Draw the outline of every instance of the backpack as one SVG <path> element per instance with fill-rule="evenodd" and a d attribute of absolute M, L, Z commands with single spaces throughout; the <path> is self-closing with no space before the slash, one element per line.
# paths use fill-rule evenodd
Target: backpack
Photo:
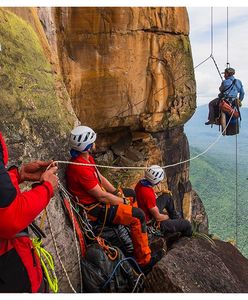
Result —
<path fill-rule="evenodd" d="M 116 293 L 125 292 L 129 293 L 136 289 L 136 285 L 140 290 L 140 285 L 138 285 L 138 280 L 139 282 L 141 276 L 135 271 L 129 262 L 129 258 L 125 258 L 121 250 L 116 247 L 114 247 L 118 252 L 118 256 L 115 260 L 111 260 L 97 242 L 92 244 L 88 245 L 85 257 L 82 257 L 81 263 L 82 267 L 82 273 L 84 292 L 93 293 L 105 293 L 109 292 Z"/>
<path fill-rule="evenodd" d="M 220 110 L 224 112 L 225 113 L 227 113 L 230 117 L 233 113 L 233 117 L 237 119 L 238 117 L 239 119 L 239 112 L 234 108 L 226 101 L 222 99 L 223 100 L 220 100 L 219 106 Z"/>

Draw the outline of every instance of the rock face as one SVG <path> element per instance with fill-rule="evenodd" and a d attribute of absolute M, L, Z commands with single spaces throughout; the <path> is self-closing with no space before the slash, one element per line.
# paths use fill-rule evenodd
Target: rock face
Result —
<path fill-rule="evenodd" d="M 186 8 L 127 8 L 93 8 L 44 8 L 40 8 L 10 8 L 0 9 L 0 42 L 1 46 L 0 75 L 1 94 L 0 99 L 0 129 L 6 138 L 10 154 L 10 164 L 35 159 L 43 159 L 68 160 L 68 133 L 78 122 L 93 127 L 98 133 L 96 158 L 99 163 L 121 166 L 148 166 L 152 164 L 171 165 L 189 159 L 188 141 L 183 131 L 183 125 L 193 114 L 195 107 L 195 84 L 189 37 L 189 28 Z M 76 248 L 71 228 L 65 220 L 58 193 L 47 207 L 57 244 L 59 253 L 75 289 L 79 292 L 79 277 Z M 173 193 L 177 210 L 190 220 L 197 217 L 200 202 L 192 202 L 194 196 L 189 179 L 189 163 L 184 163 L 166 168 L 167 180 L 160 190 L 170 189 Z M 102 168 L 101 172 L 117 185 L 133 187 L 143 175 L 143 170 L 110 170 Z M 43 228 L 49 237 L 43 242 L 54 255 L 61 292 L 72 292 L 59 263 L 50 235 L 47 220 Z M 60 179 L 64 170 L 60 167 Z"/>
<path fill-rule="evenodd" d="M 216 240 L 214 248 L 207 240 L 197 238 L 191 239 L 184 238 L 179 241 L 154 267 L 151 273 L 148 274 L 145 284 L 146 285 L 145 292 L 150 292 L 163 293 L 167 292 L 172 293 L 176 292 L 203 293 L 248 293 L 248 288 L 247 284 L 248 276 L 248 260 L 242 256 L 240 252 L 235 247 L 229 243 Z"/>
<path fill-rule="evenodd" d="M 0 8 L 0 41 L 1 45 L 0 76 L 1 91 L 0 96 L 0 129 L 5 136 L 9 151 L 10 160 L 9 165 L 37 159 L 49 160 L 54 158 L 61 159 L 66 157 L 68 133 L 77 121 L 77 119 L 70 106 L 69 98 L 63 83 L 56 74 L 51 65 L 48 54 L 45 50 L 42 37 L 34 24 L 37 24 L 32 9 L 17 9 L 17 13 L 25 19 L 22 19 L 15 14 Z M 75 244 L 72 230 L 64 216 L 59 197 L 57 193 L 48 206 L 48 213 L 57 244 L 59 253 L 75 289 L 79 291 L 79 276 Z M 60 291 L 71 291 L 68 283 L 57 258 L 46 218 L 44 223 L 38 217 L 37 224 L 43 223 L 43 229 L 48 237 L 43 240 L 46 249 L 53 254 L 59 282 Z M 69 256 L 67 251 L 68 247 L 73 249 Z M 24 190 L 29 186 L 22 186 Z"/>
<path fill-rule="evenodd" d="M 60 57 L 62 73 L 76 113 L 80 120 L 97 130 L 123 126 L 155 132 L 167 128 L 184 124 L 193 114 L 195 107 L 195 85 L 190 47 L 188 35 L 188 19 L 186 10 L 182 8 L 134 8 L 130 7 L 118 8 L 60 8 L 56 9 L 56 24 L 62 31 L 58 36 L 58 50 Z"/>

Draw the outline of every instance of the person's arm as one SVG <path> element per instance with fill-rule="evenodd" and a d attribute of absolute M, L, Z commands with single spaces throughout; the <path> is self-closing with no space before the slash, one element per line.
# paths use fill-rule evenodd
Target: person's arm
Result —
<path fill-rule="evenodd" d="M 105 190 L 110 193 L 114 193 L 116 190 L 116 188 L 110 183 L 106 177 L 104 177 L 99 171 L 99 175 L 101 182 L 102 185 Z"/>
<path fill-rule="evenodd" d="M 16 234 L 28 226 L 40 213 L 48 204 L 53 195 L 54 191 L 57 186 L 57 177 L 55 174 L 58 168 L 54 167 L 43 173 L 41 177 L 41 184 L 32 189 L 32 190 L 21 193 L 18 187 L 13 186 L 16 184 L 15 179 L 18 174 L 17 168 L 13 169 L 8 172 L 12 182 L 12 186 L 16 191 L 16 195 L 9 204 L 4 206 L 5 207 L 0 207 L 0 237 L 7 239 L 13 238 Z"/>
<path fill-rule="evenodd" d="M 240 85 L 241 85 L 239 93 L 239 99 L 241 102 L 244 98 L 245 93 L 243 87 L 243 86 L 240 80 Z"/>
<path fill-rule="evenodd" d="M 220 93 L 221 92 L 225 90 L 225 81 L 226 83 L 225 79 L 224 82 L 223 80 L 220 86 L 219 89 Z"/>
<path fill-rule="evenodd" d="M 116 196 L 108 192 L 102 190 L 98 183 L 97 185 L 88 191 L 88 192 L 91 196 L 95 198 L 100 202 L 114 204 L 112 205 L 124 204 L 124 199 Z"/>
<path fill-rule="evenodd" d="M 157 222 L 158 222 L 162 221 L 167 220 L 169 219 L 168 215 L 162 214 L 161 215 L 157 206 L 154 207 L 149 209 L 150 212 Z"/>

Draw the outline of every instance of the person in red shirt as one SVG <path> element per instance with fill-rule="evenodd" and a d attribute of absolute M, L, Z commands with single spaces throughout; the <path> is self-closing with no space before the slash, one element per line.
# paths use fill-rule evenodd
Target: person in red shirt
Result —
<path fill-rule="evenodd" d="M 86 126 L 79 126 L 72 130 L 70 137 L 71 155 L 71 164 L 68 165 L 66 172 L 66 178 L 68 190 L 75 196 L 81 205 L 83 205 L 90 220 L 99 222 L 109 226 L 113 224 L 129 225 L 131 234 L 132 241 L 134 246 L 134 256 L 138 264 L 145 270 L 150 269 L 160 257 L 155 255 L 151 260 L 151 251 L 148 244 L 148 240 L 145 216 L 142 210 L 128 204 L 126 197 L 130 196 L 130 190 L 129 195 L 124 191 L 125 198 L 118 196 L 118 192 L 114 186 L 105 178 L 95 166 L 95 162 L 90 153 L 95 147 L 96 133 L 90 128 Z M 81 163 L 86 164 L 80 166 L 72 163 Z"/>
<path fill-rule="evenodd" d="M 192 236 L 192 230 L 191 225 L 189 221 L 179 217 L 174 208 L 173 198 L 168 194 L 163 193 L 161 196 L 157 197 L 154 191 L 153 187 L 160 183 L 164 178 L 164 171 L 159 165 L 153 165 L 145 171 L 145 178 L 139 181 L 136 186 L 135 189 L 138 206 L 144 211 L 146 218 L 147 225 L 154 219 L 160 226 L 160 231 L 166 235 L 172 233 L 180 232 L 183 236 Z M 163 211 L 166 210 L 167 214 Z"/>
<path fill-rule="evenodd" d="M 44 292 L 44 284 L 42 271 L 39 259 L 35 252 L 28 233 L 28 226 L 40 213 L 48 204 L 57 186 L 57 177 L 55 174 L 57 171 L 57 167 L 53 167 L 45 171 L 51 162 L 34 161 L 28 164 L 23 164 L 19 171 L 18 167 L 12 166 L 7 171 L 6 167 L 8 160 L 8 151 L 1 132 L 0 133 L 0 293 Z M 41 181 L 39 185 L 28 191 L 22 192 L 20 190 L 18 184 L 25 181 Z"/>

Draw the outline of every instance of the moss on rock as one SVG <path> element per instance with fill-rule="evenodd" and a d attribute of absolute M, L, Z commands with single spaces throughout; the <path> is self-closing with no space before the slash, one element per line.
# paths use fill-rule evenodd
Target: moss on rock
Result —
<path fill-rule="evenodd" d="M 47 138 L 54 139 L 60 135 L 64 136 L 73 126 L 75 120 L 62 103 L 61 103 L 57 93 L 55 84 L 56 78 L 51 67 L 50 63 L 43 50 L 41 42 L 30 24 L 25 21 L 14 14 L 4 9 L 0 9 L 0 42 L 2 51 L 0 53 L 0 82 L 1 90 L 0 105 L 1 129 L 8 138 L 15 130 L 16 136 L 16 140 L 23 140 L 24 144 L 28 140 L 35 145 L 36 141 L 46 140 Z"/>

